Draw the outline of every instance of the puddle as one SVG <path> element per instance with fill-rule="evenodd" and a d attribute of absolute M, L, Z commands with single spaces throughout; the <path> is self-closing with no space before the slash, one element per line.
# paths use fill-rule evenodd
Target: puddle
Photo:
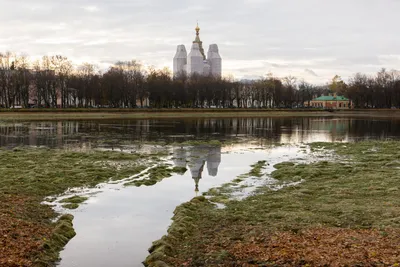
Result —
<path fill-rule="evenodd" d="M 63 267 L 86 266 L 142 266 L 141 262 L 145 259 L 148 254 L 147 250 L 153 241 L 158 239 L 165 234 L 170 224 L 174 209 L 179 205 L 208 190 L 233 180 L 238 176 L 251 170 L 251 165 L 261 160 L 266 160 L 270 168 L 277 163 L 306 157 L 306 152 L 298 146 L 282 146 L 261 150 L 252 145 L 243 145 L 238 146 L 220 147 L 205 146 L 179 147 L 171 148 L 171 163 L 178 167 L 185 167 L 189 168 L 184 175 L 174 175 L 152 186 L 132 187 L 124 187 L 123 185 L 128 179 L 115 184 L 104 184 L 95 189 L 83 192 L 78 189 L 79 194 L 87 196 L 92 191 L 97 193 L 91 197 L 75 211 L 67 211 L 75 216 L 74 225 L 77 235 L 67 245 L 65 249 L 61 254 L 62 259 L 59 265 Z M 62 209 L 59 204 L 56 209 Z M 218 206 L 223 209 L 223 204 Z"/>

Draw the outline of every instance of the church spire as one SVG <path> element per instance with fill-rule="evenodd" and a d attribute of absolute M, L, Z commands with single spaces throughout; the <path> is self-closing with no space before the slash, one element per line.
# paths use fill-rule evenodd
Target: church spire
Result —
<path fill-rule="evenodd" d="M 196 172 L 192 172 L 192 177 L 195 182 L 195 192 L 198 193 L 199 191 L 199 182 L 202 178 L 202 173 L 204 169 L 204 166 L 206 162 L 205 160 L 201 160 L 203 161 L 200 163 L 197 163 L 194 165 L 193 166 L 191 170 L 195 171 Z M 201 164 L 200 168 L 199 166 Z M 196 168 L 193 167 L 197 166 L 196 167 Z"/>
<path fill-rule="evenodd" d="M 206 60 L 206 58 L 202 44 L 202 41 L 200 40 L 199 31 L 200 33 L 200 28 L 198 24 L 198 23 L 197 21 L 197 25 L 195 29 L 196 31 L 196 37 L 194 41 L 192 42 L 194 43 L 198 43 L 199 45 L 200 51 L 202 55 L 204 60 Z"/>
<path fill-rule="evenodd" d="M 194 177 L 195 185 L 195 189 L 196 195 L 199 191 L 199 179 L 200 181 L 201 177 L 196 177 L 195 179 Z"/>
<path fill-rule="evenodd" d="M 197 37 L 199 34 L 200 29 L 197 21 L 197 27 L 195 28 L 196 32 Z"/>

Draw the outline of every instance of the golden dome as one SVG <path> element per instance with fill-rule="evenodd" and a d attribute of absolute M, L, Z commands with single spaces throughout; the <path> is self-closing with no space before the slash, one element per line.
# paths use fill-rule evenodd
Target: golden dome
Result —
<path fill-rule="evenodd" d="M 198 22 L 196 28 L 195 29 L 197 33 L 198 31 L 199 33 L 200 29 L 198 25 Z"/>

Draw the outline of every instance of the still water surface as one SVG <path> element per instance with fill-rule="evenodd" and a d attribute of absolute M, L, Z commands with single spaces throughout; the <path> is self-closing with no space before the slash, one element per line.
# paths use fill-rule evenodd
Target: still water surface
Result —
<path fill-rule="evenodd" d="M 153 141 L 161 142 L 179 142 L 196 139 L 204 139 L 227 140 L 243 138 L 257 138 L 267 143 L 295 143 L 317 141 L 349 141 L 363 139 L 373 139 L 396 138 L 400 137 L 400 119 L 348 118 L 302 117 L 290 118 L 274 118 L 245 118 L 205 119 L 170 119 L 138 120 L 126 120 L 62 121 L 18 122 L 14 123 L 6 122 L 0 123 L 0 146 L 5 147 L 10 147 L 22 145 L 60 147 L 67 145 L 80 145 L 92 147 L 108 145 L 114 146 Z"/>
<path fill-rule="evenodd" d="M 74 223 L 77 235 L 67 246 L 61 255 L 62 259 L 61 266 L 141 266 L 141 262 L 145 259 L 148 254 L 147 250 L 153 242 L 165 234 L 176 206 L 211 188 L 230 181 L 245 171 L 250 171 L 250 165 L 260 160 L 265 160 L 268 155 L 267 151 L 256 151 L 242 150 L 235 148 L 215 155 L 215 161 L 206 161 L 204 165 L 198 163 L 201 158 L 188 163 L 189 170 L 183 175 L 175 175 L 153 186 L 145 187 L 125 187 L 118 185 L 109 185 L 102 189 L 102 193 L 93 197 L 82 207 L 72 213 L 75 217 Z M 269 157 L 271 163 L 276 162 L 281 158 L 289 159 L 298 156 L 297 149 L 280 147 Z M 199 193 L 195 192 L 197 186 L 193 176 L 199 177 L 198 187 Z"/>
<path fill-rule="evenodd" d="M 260 160 L 266 160 L 270 164 L 266 171 L 273 171 L 272 167 L 275 163 L 291 160 L 297 161 L 310 160 L 309 154 L 299 147 L 301 143 L 320 141 L 355 141 L 367 139 L 398 139 L 400 135 L 400 121 L 395 119 L 380 119 L 297 117 L 295 118 L 254 118 L 200 119 L 119 120 L 30 122 L 6 123 L 0 124 L 0 143 L 1 147 L 30 146 L 46 146 L 54 148 L 70 147 L 86 149 L 106 148 L 126 151 L 151 150 L 169 150 L 171 163 L 179 167 L 188 166 L 188 171 L 183 175 L 175 175 L 153 186 L 145 187 L 124 187 L 122 183 L 101 185 L 97 193 L 72 213 L 75 217 L 74 224 L 77 234 L 61 254 L 61 267 L 87 266 L 140 266 L 147 255 L 147 249 L 153 241 L 165 234 L 176 206 L 211 188 L 230 181 L 250 170 L 250 166 Z M 170 144 L 192 140 L 209 140 L 234 141 L 235 145 L 213 146 L 164 146 L 159 143 Z M 270 178 L 266 177 L 264 183 L 271 182 Z M 284 146 L 272 146 L 278 143 L 285 144 Z"/>

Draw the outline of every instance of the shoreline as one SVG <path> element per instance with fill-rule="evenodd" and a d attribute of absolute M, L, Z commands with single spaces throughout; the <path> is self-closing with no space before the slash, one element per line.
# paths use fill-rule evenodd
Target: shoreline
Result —
<path fill-rule="evenodd" d="M 28 121 L 51 120 L 94 120 L 117 119 L 123 120 L 132 119 L 163 119 L 174 118 L 178 119 L 193 118 L 222 118 L 281 117 L 361 117 L 392 118 L 400 118 L 400 110 L 381 109 L 377 110 L 336 110 L 332 111 L 314 110 L 305 110 L 301 109 L 295 110 L 281 109 L 145 109 L 67 109 L 23 109 L 19 110 L 0 110 L 0 121 Z"/>

